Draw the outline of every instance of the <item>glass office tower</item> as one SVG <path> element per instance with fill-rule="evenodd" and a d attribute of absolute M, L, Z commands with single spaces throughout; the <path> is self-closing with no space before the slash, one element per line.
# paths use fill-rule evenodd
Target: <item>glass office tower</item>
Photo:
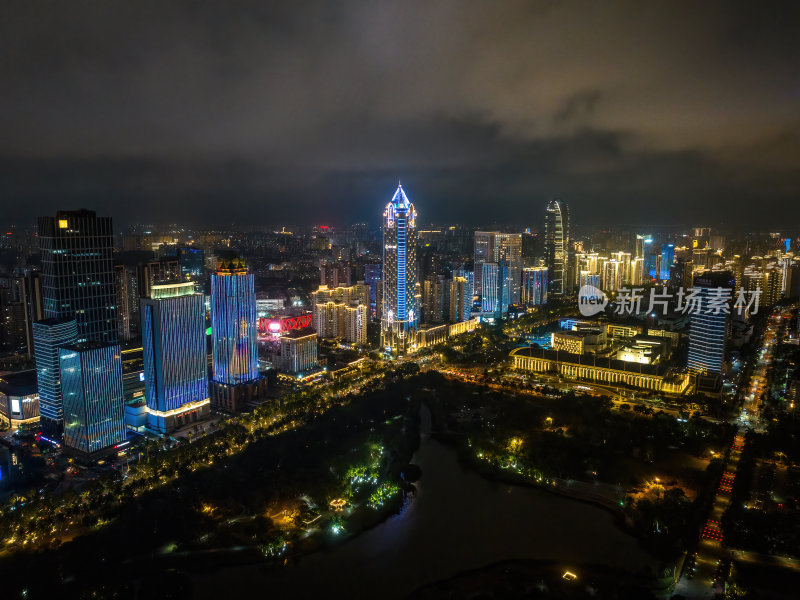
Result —
<path fill-rule="evenodd" d="M 464 294 L 464 303 L 462 309 L 462 320 L 466 321 L 470 320 L 475 292 L 475 272 L 462 269 L 453 270 L 453 277 L 461 277 L 465 279 Z"/>
<path fill-rule="evenodd" d="M 730 296 L 735 286 L 735 278 L 730 271 L 708 272 L 695 278 L 693 288 L 699 291 L 699 301 L 696 307 L 689 308 L 690 320 L 688 367 L 693 370 L 722 373 L 725 358 L 729 321 L 730 300 L 725 304 L 724 308 L 717 310 L 719 304 L 716 300 L 721 294 Z"/>
<path fill-rule="evenodd" d="M 66 447 L 85 455 L 94 455 L 107 451 L 113 451 L 114 447 L 126 440 L 121 353 L 119 345 L 93 342 L 86 342 L 59 348 L 60 371 L 64 411 L 64 427 L 63 440 Z"/>
<path fill-rule="evenodd" d="M 77 320 L 46 319 L 32 324 L 36 360 L 37 380 L 41 421 L 42 435 L 49 440 L 59 440 L 63 430 L 63 407 L 59 360 L 59 347 L 74 344 L 78 338 Z"/>
<path fill-rule="evenodd" d="M 204 296 L 194 292 L 194 284 L 189 282 L 151 286 L 151 297 L 141 299 L 141 321 L 146 399 L 148 416 L 148 427 L 156 432 L 165 433 L 206 416 L 210 410 L 208 387 Z"/>
<path fill-rule="evenodd" d="M 74 318 L 77 322 L 79 341 L 116 342 L 118 338 L 116 300 L 113 263 L 113 233 L 111 217 L 97 217 L 93 211 L 81 210 L 77 211 L 58 211 L 55 217 L 39 217 L 38 222 L 38 236 L 42 257 L 42 290 L 44 317 L 69 320 Z"/>
<path fill-rule="evenodd" d="M 570 291 L 568 274 L 569 260 L 570 222 L 568 206 L 563 200 L 555 199 L 548 202 L 546 206 L 545 223 L 545 256 L 549 279 L 549 292 L 554 296 L 562 296 Z"/>
<path fill-rule="evenodd" d="M 510 290 L 509 289 L 509 281 L 507 276 L 508 268 L 507 264 L 502 261 L 498 263 L 483 263 L 482 268 L 483 294 L 482 293 L 481 306 L 482 312 L 492 314 L 495 318 L 499 318 L 508 312 Z"/>
<path fill-rule="evenodd" d="M 670 270 L 674 262 L 675 250 L 674 244 L 663 244 L 662 249 L 659 279 L 662 281 L 668 281 L 670 277 Z"/>
<path fill-rule="evenodd" d="M 496 261 L 495 250 L 495 242 L 494 237 L 497 232 L 487 231 L 476 231 L 474 235 L 474 260 L 473 264 L 474 274 L 474 293 L 480 296 L 483 296 L 482 279 L 483 271 L 482 266 L 484 263 Z"/>
<path fill-rule="evenodd" d="M 236 259 L 221 264 L 216 273 L 211 275 L 211 322 L 213 341 L 213 352 L 214 380 L 218 382 L 233 385 L 258 379 L 257 332 L 254 276 L 248 273 L 243 261 Z"/>
<path fill-rule="evenodd" d="M 416 257 L 417 239 L 416 212 L 414 206 L 408 199 L 402 187 L 398 186 L 393 198 L 387 205 L 383 214 L 383 262 L 381 328 L 381 346 L 387 351 L 399 354 L 415 351 L 416 347 L 416 334 L 419 318 L 419 306 Z"/>

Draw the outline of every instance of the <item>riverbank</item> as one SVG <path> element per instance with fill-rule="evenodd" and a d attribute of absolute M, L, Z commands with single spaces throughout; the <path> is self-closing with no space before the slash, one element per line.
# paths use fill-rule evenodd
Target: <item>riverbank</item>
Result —
<path fill-rule="evenodd" d="M 417 493 L 406 502 L 400 511 L 363 533 L 274 569 L 249 566 L 227 568 L 214 573 L 198 574 L 192 577 L 196 598 L 218 598 L 220 594 L 233 595 L 260 588 L 291 598 L 347 595 L 351 599 L 405 598 L 420 588 L 454 576 L 465 570 L 481 568 L 505 560 L 550 560 L 569 569 L 584 564 L 600 564 L 629 573 L 657 570 L 657 561 L 640 550 L 636 540 L 618 529 L 609 513 L 594 506 L 525 486 L 510 485 L 488 480 L 462 465 L 453 448 L 429 437 L 430 423 L 429 412 L 423 409 L 422 442 L 411 461 L 422 468 L 422 476 L 417 484 Z"/>

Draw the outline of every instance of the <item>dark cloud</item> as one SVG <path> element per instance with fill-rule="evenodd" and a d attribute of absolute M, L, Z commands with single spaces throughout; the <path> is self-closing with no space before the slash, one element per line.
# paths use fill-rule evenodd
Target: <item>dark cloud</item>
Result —
<path fill-rule="evenodd" d="M 0 115 L 0 196 L 6 218 L 23 221 L 58 207 L 93 206 L 124 222 L 303 221 L 313 217 L 343 223 L 366 218 L 375 221 L 397 178 L 403 178 L 424 219 L 538 223 L 545 199 L 559 195 L 573 204 L 579 222 L 628 215 L 630 221 L 687 222 L 694 220 L 779 224 L 798 218 L 800 166 L 800 8 L 793 3 L 488 2 L 106 2 L 6 3 L 0 23 Z M 751 219 L 753 201 L 762 209 Z"/>

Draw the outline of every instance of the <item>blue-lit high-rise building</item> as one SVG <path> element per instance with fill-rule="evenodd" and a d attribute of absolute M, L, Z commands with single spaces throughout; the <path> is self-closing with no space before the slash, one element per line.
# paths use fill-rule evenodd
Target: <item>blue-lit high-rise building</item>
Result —
<path fill-rule="evenodd" d="M 85 342 L 59 348 L 60 371 L 64 411 L 64 425 L 63 440 L 66 447 L 84 455 L 92 456 L 113 450 L 118 445 L 126 441 L 126 429 L 124 415 L 121 350 L 119 345 L 91 342 Z"/>
<path fill-rule="evenodd" d="M 659 279 L 662 281 L 668 281 L 670 278 L 670 269 L 674 262 L 675 249 L 674 244 L 663 244 L 662 247 L 660 269 Z"/>
<path fill-rule="evenodd" d="M 140 302 L 146 400 L 148 417 L 148 428 L 156 432 L 165 433 L 207 416 L 210 410 L 206 348 L 205 311 L 203 294 L 194 293 L 194 284 L 189 282 L 151 286 L 150 298 L 143 298 Z"/>
<path fill-rule="evenodd" d="M 113 262 L 113 233 L 111 217 L 97 217 L 93 211 L 81 210 L 77 211 L 58 211 L 55 217 L 40 217 L 38 221 L 38 236 L 42 260 L 42 297 L 44 317 L 64 320 L 77 319 L 78 341 L 117 342 L 118 332 L 115 281 Z"/>
<path fill-rule="evenodd" d="M 213 355 L 214 381 L 230 385 L 252 381 L 258 378 L 257 333 L 254 275 L 248 273 L 243 261 L 235 259 L 230 261 L 223 261 L 215 274 L 211 274 L 211 321 L 213 344 Z"/>
<path fill-rule="evenodd" d="M 490 263 L 486 262 L 482 264 L 482 287 L 481 308 L 482 312 L 490 315 L 498 319 L 508 312 L 510 292 L 509 287 L 509 283 L 507 275 L 508 267 L 504 261 Z"/>
<path fill-rule="evenodd" d="M 547 303 L 548 276 L 548 269 L 545 267 L 529 267 L 522 270 L 522 303 L 531 306 L 535 306 L 542 305 Z"/>
<path fill-rule="evenodd" d="M 253 274 L 249 274 L 241 258 L 222 262 L 216 273 L 211 276 L 211 302 L 210 307 L 213 344 L 213 376 L 210 388 L 212 405 L 235 413 L 246 399 L 253 398 L 262 391 L 258 367 L 256 304 Z"/>
<path fill-rule="evenodd" d="M 661 269 L 661 265 L 662 255 L 658 252 L 647 255 L 646 271 L 651 279 L 658 279 L 660 275 Z"/>
<path fill-rule="evenodd" d="M 32 327 L 36 361 L 37 379 L 42 435 L 51 440 L 59 440 L 63 430 L 63 407 L 59 360 L 59 347 L 74 344 L 78 338 L 77 322 L 74 318 L 69 320 L 47 319 L 33 323 Z"/>
<path fill-rule="evenodd" d="M 398 186 L 393 198 L 387 205 L 383 214 L 383 250 L 381 330 L 381 345 L 384 350 L 399 354 L 416 351 L 418 322 L 420 318 L 418 280 L 416 258 L 417 237 L 416 212 L 414 206 L 408 199 L 402 187 Z"/>
<path fill-rule="evenodd" d="M 698 301 L 689 306 L 690 321 L 688 367 L 693 370 L 718 373 L 722 372 L 725 359 L 726 345 L 728 334 L 731 300 L 726 303 L 720 302 L 718 298 L 731 297 L 735 284 L 735 279 L 732 273 L 728 271 L 707 272 L 695 278 L 693 287 L 697 292 Z"/>

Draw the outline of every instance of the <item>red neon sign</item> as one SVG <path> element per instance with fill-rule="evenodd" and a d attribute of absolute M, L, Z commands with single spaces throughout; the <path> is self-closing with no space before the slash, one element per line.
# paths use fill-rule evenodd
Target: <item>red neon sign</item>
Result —
<path fill-rule="evenodd" d="M 290 317 L 266 318 L 262 317 L 258 319 L 258 332 L 261 334 L 274 334 L 312 327 L 312 313 L 295 317 Z"/>

